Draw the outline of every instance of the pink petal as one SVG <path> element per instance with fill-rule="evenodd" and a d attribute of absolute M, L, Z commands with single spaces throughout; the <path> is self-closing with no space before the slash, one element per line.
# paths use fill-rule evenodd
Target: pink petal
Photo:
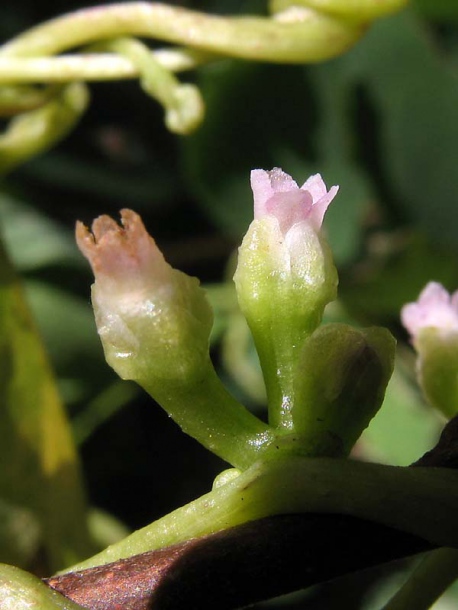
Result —
<path fill-rule="evenodd" d="M 296 182 L 287 174 L 277 167 L 269 171 L 259 169 L 251 171 L 251 186 L 254 198 L 254 219 L 261 218 L 267 214 L 266 207 L 267 202 L 276 192 L 285 192 L 298 189 Z"/>
<path fill-rule="evenodd" d="M 309 192 L 312 196 L 314 202 L 318 201 L 322 197 L 327 193 L 327 190 L 324 182 L 320 174 L 316 174 L 309 177 L 305 183 L 301 186 L 301 190 L 305 190 Z"/>
<path fill-rule="evenodd" d="M 436 328 L 443 331 L 454 332 L 458 331 L 458 310 L 455 297 L 453 301 L 446 289 L 440 284 L 436 282 L 430 282 L 420 294 L 417 302 L 406 304 L 401 311 L 401 321 L 412 337 L 414 341 L 419 333 L 423 328 Z"/>
<path fill-rule="evenodd" d="M 265 208 L 267 213 L 276 217 L 279 223 L 280 229 L 284 235 L 294 225 L 307 219 L 311 215 L 313 203 L 310 193 L 297 189 L 287 192 L 279 192 L 273 195 L 267 202 Z"/>
<path fill-rule="evenodd" d="M 322 196 L 319 200 L 314 203 L 310 216 L 310 222 L 316 231 L 319 231 L 321 228 L 325 214 L 329 205 L 336 195 L 339 189 L 339 186 L 333 186 L 329 191 Z"/>
<path fill-rule="evenodd" d="M 316 231 L 320 230 L 326 210 L 338 191 L 338 187 L 332 187 L 328 193 L 320 174 L 313 175 L 299 188 L 296 182 L 278 167 L 270 171 L 260 170 L 252 170 L 251 175 L 251 182 L 254 198 L 254 218 L 258 219 L 268 215 L 276 217 L 284 234 L 296 223 L 308 219 L 311 225 Z"/>
<path fill-rule="evenodd" d="M 147 232 L 140 217 L 134 211 L 123 209 L 121 213 L 122 226 L 108 216 L 104 215 L 94 220 L 91 231 L 79 221 L 76 226 L 76 239 L 78 247 L 89 261 L 93 270 L 96 280 L 115 280 L 122 277 L 130 279 L 151 273 L 152 269 L 166 264 L 154 240 Z"/>

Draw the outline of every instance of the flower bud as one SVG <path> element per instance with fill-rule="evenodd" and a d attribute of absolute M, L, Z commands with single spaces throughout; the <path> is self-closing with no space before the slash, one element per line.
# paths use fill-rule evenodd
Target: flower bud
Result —
<path fill-rule="evenodd" d="M 458 291 L 450 295 L 441 284 L 430 281 L 421 293 L 417 302 L 409 303 L 402 308 L 401 315 L 402 322 L 409 333 L 414 347 L 418 354 L 417 363 L 417 373 L 419 382 L 428 401 L 450 419 L 458 413 Z"/>
<path fill-rule="evenodd" d="M 97 326 L 107 361 L 122 378 L 137 381 L 168 413 L 185 431 L 222 458 L 238 468 L 245 468 L 255 460 L 272 441 L 273 431 L 230 395 L 217 376 L 209 357 L 209 338 L 212 322 L 212 312 L 198 281 L 172 268 L 164 259 L 153 240 L 146 231 L 139 216 L 132 211 L 122 210 L 121 215 L 123 228 L 106 215 L 94 220 L 91 233 L 79 222 L 76 231 L 77 242 L 82 252 L 89 260 L 95 275 L 95 282 L 92 288 L 92 299 Z"/>
<path fill-rule="evenodd" d="M 238 266 L 234 277 L 240 306 L 249 324 L 260 359 L 266 383 L 271 423 L 291 429 L 290 408 L 293 401 L 294 372 L 298 353 L 305 339 L 320 323 L 325 305 L 336 298 L 337 275 L 330 250 L 321 233 L 321 226 L 327 207 L 337 193 L 338 187 L 332 187 L 328 192 L 320 175 L 311 176 L 300 189 L 294 180 L 280 169 L 276 168 L 271 171 L 254 170 L 250 176 L 254 199 L 254 218 L 239 250 Z"/>
<path fill-rule="evenodd" d="M 347 455 L 359 437 L 381 406 L 387 385 L 393 371 L 395 348 L 395 340 L 387 330 L 375 327 L 362 330 L 355 329 L 344 324 L 328 324 L 315 331 L 305 343 L 301 354 L 298 368 L 300 377 L 297 384 L 296 403 L 292 411 L 295 430 L 301 437 L 304 443 L 314 455 Z"/>
<path fill-rule="evenodd" d="M 155 242 L 148 234 L 139 216 L 130 210 L 121 210 L 122 227 L 108 216 L 102 216 L 94 221 L 91 232 L 81 223 L 77 224 L 76 235 L 78 246 L 91 264 L 95 277 L 92 289 L 92 299 L 98 331 L 102 341 L 107 361 L 122 378 L 143 382 L 155 379 L 183 381 L 198 374 L 209 357 L 209 338 L 212 322 L 212 311 L 200 286 L 198 280 L 172 268 L 164 259 Z"/>

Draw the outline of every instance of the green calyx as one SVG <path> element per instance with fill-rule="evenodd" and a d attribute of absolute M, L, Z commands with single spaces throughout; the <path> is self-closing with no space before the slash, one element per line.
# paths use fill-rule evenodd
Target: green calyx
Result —
<path fill-rule="evenodd" d="M 198 280 L 172 268 L 163 260 L 164 276 L 156 282 L 145 277 L 145 284 L 141 293 L 132 295 L 126 287 L 117 295 L 106 297 L 105 287 L 93 284 L 92 297 L 95 314 L 107 361 L 122 378 L 136 381 L 141 384 L 159 385 L 170 381 L 178 384 L 185 383 L 200 375 L 209 358 L 209 339 L 213 318 L 213 314 Z"/>
<path fill-rule="evenodd" d="M 419 334 L 416 342 L 416 346 L 419 356 L 417 363 L 417 370 L 419 381 L 425 395 L 429 402 L 449 419 L 455 416 L 458 412 L 458 334 L 452 333 L 445 336 L 441 329 L 432 327 L 423 329 Z"/>
<path fill-rule="evenodd" d="M 289 430 L 293 429 L 291 410 L 294 401 L 296 368 L 301 347 L 306 339 L 320 323 L 325 306 L 336 297 L 337 274 L 329 247 L 323 237 L 305 222 L 292 228 L 285 237 L 282 233 L 275 217 L 267 216 L 252 223 L 239 250 L 238 266 L 234 278 L 240 307 L 247 320 L 254 338 L 266 384 L 269 412 L 269 422 L 274 426 Z"/>

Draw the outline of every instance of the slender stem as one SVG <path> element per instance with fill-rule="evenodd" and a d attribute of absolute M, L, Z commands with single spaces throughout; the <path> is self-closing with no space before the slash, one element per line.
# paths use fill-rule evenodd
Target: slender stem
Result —
<path fill-rule="evenodd" d="M 234 479 L 150 525 L 134 533 L 95 556 L 69 569 L 73 571 L 107 563 L 136 554 L 164 547 L 250 521 L 278 514 L 309 513 L 327 513 L 346 514 L 378 522 L 419 536 L 435 544 L 458 546 L 458 530 L 456 526 L 458 473 L 449 469 L 433 468 L 403 468 L 336 459 L 290 457 L 286 459 L 258 462 Z"/>
<path fill-rule="evenodd" d="M 57 18 L 38 26 L 19 36 L 0 48 L 0 53 L 4 56 L 24 57 L 50 55 L 103 39 L 115 38 L 126 35 L 156 38 L 214 53 L 254 60 L 298 63 L 318 61 L 338 55 L 351 46 L 361 35 L 365 27 L 353 21 L 338 19 L 326 14 L 310 11 L 291 20 L 278 20 L 260 17 L 229 17 L 213 16 L 181 8 L 158 3 L 133 2 L 109 5 L 85 9 Z"/>
<path fill-rule="evenodd" d="M 0 57 L 0 84 L 54 82 L 64 83 L 77 80 L 88 81 L 113 80 L 135 78 L 139 76 L 139 67 L 130 58 L 112 53 L 87 53 L 89 54 L 70 55 L 55 57 L 40 57 L 30 58 Z M 183 49 L 162 49 L 149 52 L 160 66 L 172 72 L 178 72 L 195 68 L 214 59 L 212 55 Z"/>
<path fill-rule="evenodd" d="M 385 605 L 383 610 L 428 610 L 434 603 L 454 581 L 458 579 L 458 550 L 451 548 L 442 548 L 428 553 L 407 581 L 391 600 Z"/>
<path fill-rule="evenodd" d="M 173 419 L 179 424 L 183 431 L 197 440 L 211 451 L 237 468 L 245 469 L 259 459 L 274 439 L 275 431 L 250 412 L 229 394 L 210 365 L 200 378 L 182 387 L 175 383 L 171 384 L 162 381 L 153 387 L 147 382 L 140 382 L 143 388 L 155 398 Z"/>
<path fill-rule="evenodd" d="M 4 86 L 0 87 L 0 116 L 4 117 L 13 116 L 16 114 L 30 111 L 42 106 L 51 99 L 56 92 L 56 88 L 52 86 L 40 89 L 24 85 L 17 86 Z"/>
<path fill-rule="evenodd" d="M 129 78 L 135 78 L 138 74 L 138 70 L 132 62 L 123 57 L 108 53 L 95 55 L 71 55 L 53 58 L 44 57 L 28 58 L 0 58 L 0 82 L 9 84 L 18 83 L 64 82 L 79 80 L 91 81 L 96 80 L 109 80 Z"/>
<path fill-rule="evenodd" d="M 188 134 L 201 124 L 204 114 L 204 103 L 197 87 L 191 84 L 182 84 L 171 71 L 161 65 L 156 59 L 145 44 L 136 39 L 124 37 L 112 40 L 101 44 L 102 49 L 114 52 L 128 59 L 137 66 L 142 87 L 146 92 L 164 106 L 166 113 L 165 121 L 170 131 L 181 134 Z"/>
<path fill-rule="evenodd" d="M 5 133 L 0 136 L 0 174 L 8 171 L 28 158 L 51 146 L 68 132 L 77 122 L 87 106 L 89 99 L 87 89 L 83 83 L 72 83 L 62 87 L 55 97 L 38 109 L 20 115 L 11 121 Z"/>

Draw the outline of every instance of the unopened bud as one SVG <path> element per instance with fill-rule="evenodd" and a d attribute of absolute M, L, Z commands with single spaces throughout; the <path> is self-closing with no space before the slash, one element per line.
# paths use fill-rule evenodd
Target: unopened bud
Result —
<path fill-rule="evenodd" d="M 359 330 L 343 324 L 328 324 L 315 331 L 305 344 L 302 351 L 299 366 L 300 373 L 295 406 L 292 411 L 295 431 L 316 447 L 315 454 L 334 455 L 347 455 L 359 437 L 381 406 L 387 385 L 392 373 L 394 363 L 395 341 L 391 334 L 385 329 L 376 327 Z"/>
<path fill-rule="evenodd" d="M 209 357 L 209 338 L 212 322 L 212 311 L 200 286 L 198 280 L 172 268 L 165 260 L 152 237 L 148 235 L 139 216 L 130 210 L 121 210 L 122 227 L 108 216 L 102 216 L 94 221 L 91 232 L 81 223 L 77 224 L 76 234 L 78 246 L 91 264 L 95 277 L 92 289 L 92 299 L 98 331 L 102 341 L 107 361 L 123 379 L 137 380 L 141 383 L 164 380 L 184 381 L 197 374 Z"/>
<path fill-rule="evenodd" d="M 417 363 L 417 371 L 419 382 L 427 399 L 449 419 L 458 413 L 458 290 L 451 296 L 440 283 L 430 282 L 421 293 L 417 302 L 410 303 L 404 306 L 401 313 L 401 317 L 403 324 L 410 334 L 413 345 L 418 354 Z"/>
<path fill-rule="evenodd" d="M 272 424 L 291 428 L 289 409 L 293 401 L 294 371 L 300 349 L 304 341 L 320 323 L 325 306 L 336 297 L 337 274 L 329 247 L 321 234 L 321 225 L 327 208 L 339 189 L 333 186 L 328 192 L 320 175 L 311 176 L 300 188 L 290 176 L 277 168 L 270 171 L 254 170 L 250 176 L 254 199 L 254 218 L 239 250 L 238 266 L 234 277 L 240 306 L 247 320 L 254 338 L 264 375 Z"/>

